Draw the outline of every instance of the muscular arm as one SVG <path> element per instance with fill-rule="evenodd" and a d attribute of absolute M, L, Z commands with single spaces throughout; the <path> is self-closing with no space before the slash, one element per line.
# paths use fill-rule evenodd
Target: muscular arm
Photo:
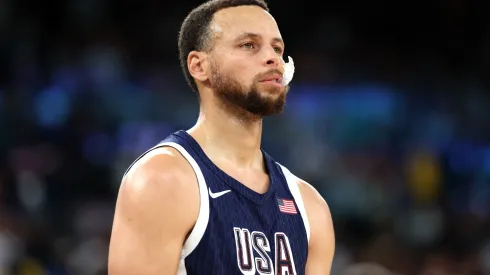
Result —
<path fill-rule="evenodd" d="M 109 275 L 136 275 L 177 274 L 183 244 L 187 235 L 191 230 L 197 218 L 199 210 L 199 197 L 197 180 L 191 167 L 186 161 L 174 148 L 161 148 L 153 151 L 144 157 L 131 169 L 122 182 L 117 201 L 109 251 Z"/>
<path fill-rule="evenodd" d="M 308 256 L 306 267 L 306 275 L 326 275 L 330 274 L 335 248 L 335 240 L 334 231 L 331 214 L 328 205 L 318 192 L 310 185 L 302 180 L 298 179 L 298 183 L 304 202 L 310 226 L 310 238 Z"/>

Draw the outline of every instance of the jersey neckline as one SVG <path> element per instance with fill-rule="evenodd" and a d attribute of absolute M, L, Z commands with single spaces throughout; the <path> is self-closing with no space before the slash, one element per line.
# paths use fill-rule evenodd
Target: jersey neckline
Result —
<path fill-rule="evenodd" d="M 218 177 L 223 182 L 232 188 L 240 194 L 250 200 L 257 204 L 262 205 L 267 198 L 273 193 L 275 182 L 275 177 L 276 169 L 275 163 L 268 154 L 261 149 L 266 168 L 269 178 L 269 189 L 264 193 L 259 193 L 251 189 L 222 170 L 207 156 L 197 141 L 189 134 L 185 130 L 180 130 L 173 134 L 185 140 L 186 140 L 200 159 L 214 175 Z"/>

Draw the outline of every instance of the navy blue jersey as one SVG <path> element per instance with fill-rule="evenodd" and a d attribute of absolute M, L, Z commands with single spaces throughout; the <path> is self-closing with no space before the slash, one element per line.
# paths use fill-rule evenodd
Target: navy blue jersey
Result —
<path fill-rule="evenodd" d="M 186 131 L 178 131 L 148 151 L 165 146 L 173 147 L 181 153 L 191 165 L 197 177 L 200 193 L 200 211 L 195 225 L 183 247 L 178 275 L 225 275 L 244 274 L 299 275 L 304 274 L 308 253 L 309 225 L 301 195 L 294 175 L 263 152 L 264 158 L 270 179 L 270 187 L 266 193 L 260 194 L 250 189 L 218 168 L 205 154 L 197 142 Z"/>

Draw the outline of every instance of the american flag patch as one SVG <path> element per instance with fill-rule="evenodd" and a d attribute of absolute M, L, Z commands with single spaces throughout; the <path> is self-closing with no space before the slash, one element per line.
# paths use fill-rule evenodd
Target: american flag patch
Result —
<path fill-rule="evenodd" d="M 277 200 L 278 202 L 279 210 L 284 213 L 291 214 L 297 214 L 297 212 L 293 200 L 290 200 L 278 198 Z"/>

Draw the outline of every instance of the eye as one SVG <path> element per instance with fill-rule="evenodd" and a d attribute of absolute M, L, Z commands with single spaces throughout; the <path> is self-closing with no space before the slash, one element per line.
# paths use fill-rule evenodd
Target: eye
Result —
<path fill-rule="evenodd" d="M 254 43 L 250 42 L 248 42 L 243 44 L 242 43 L 241 47 L 247 49 L 252 50 L 250 49 L 254 49 L 254 45 L 255 47 Z"/>
<path fill-rule="evenodd" d="M 281 47 L 274 47 L 275 52 L 279 54 L 282 54 L 283 50 Z"/>

